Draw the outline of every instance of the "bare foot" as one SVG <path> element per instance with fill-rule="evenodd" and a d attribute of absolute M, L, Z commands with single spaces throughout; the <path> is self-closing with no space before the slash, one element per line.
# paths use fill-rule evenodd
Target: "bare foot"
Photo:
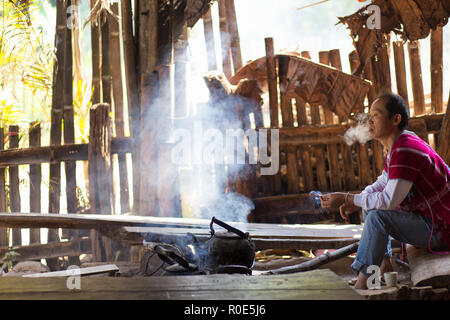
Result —
<path fill-rule="evenodd" d="M 390 258 L 384 258 L 381 264 L 380 268 L 380 272 L 381 276 L 384 276 L 384 273 L 389 272 L 395 271 L 394 270 L 391 263 Z"/>
<path fill-rule="evenodd" d="M 354 288 L 357 289 L 368 289 L 367 286 L 367 277 L 361 272 L 358 274 L 358 278 L 355 284 Z"/>

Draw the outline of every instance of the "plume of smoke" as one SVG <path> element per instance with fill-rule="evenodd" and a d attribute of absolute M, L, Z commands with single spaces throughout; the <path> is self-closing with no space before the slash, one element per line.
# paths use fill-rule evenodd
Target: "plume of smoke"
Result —
<path fill-rule="evenodd" d="M 345 133 L 343 137 L 346 144 L 350 146 L 357 142 L 361 144 L 365 144 L 367 142 L 371 140 L 368 123 L 368 114 L 364 113 L 361 113 L 356 116 L 357 121 L 357 125 L 348 129 Z"/>

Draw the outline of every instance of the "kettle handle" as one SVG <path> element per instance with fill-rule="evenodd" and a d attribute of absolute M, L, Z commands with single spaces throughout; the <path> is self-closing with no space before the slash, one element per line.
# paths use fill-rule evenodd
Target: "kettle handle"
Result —
<path fill-rule="evenodd" d="M 210 231 L 211 235 L 214 235 L 215 231 L 213 227 L 213 223 L 215 223 L 220 226 L 235 234 L 244 239 L 248 239 L 249 235 L 248 231 L 244 233 L 244 232 L 231 226 L 220 220 L 214 217 L 212 217 L 210 225 Z"/>

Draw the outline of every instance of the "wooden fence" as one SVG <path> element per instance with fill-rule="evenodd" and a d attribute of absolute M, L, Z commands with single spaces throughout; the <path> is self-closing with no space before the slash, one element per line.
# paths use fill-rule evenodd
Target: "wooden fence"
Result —
<path fill-rule="evenodd" d="M 139 194 L 139 185 L 135 185 L 140 175 L 138 150 L 134 137 L 124 137 L 123 124 L 125 117 L 121 100 L 121 74 L 116 72 L 121 68 L 102 69 L 103 74 L 98 72 L 99 59 L 103 59 L 103 66 L 121 64 L 116 55 L 107 53 L 117 48 L 116 26 L 110 23 L 109 28 L 116 31 L 107 37 L 106 27 L 93 26 L 93 51 L 94 91 L 89 144 L 75 144 L 73 137 L 73 111 L 71 95 L 56 97 L 59 101 L 52 110 L 52 125 L 50 146 L 40 146 L 40 124 L 32 123 L 28 129 L 30 147 L 18 149 L 19 128 L 13 125 L 0 131 L 0 159 L 0 212 L 21 212 L 19 186 L 18 165 L 29 166 L 30 212 L 41 212 L 42 193 L 40 189 L 43 163 L 50 163 L 49 213 L 60 213 L 59 204 L 62 191 L 66 194 L 68 213 L 86 212 L 77 200 L 76 169 L 75 163 L 79 161 L 88 162 L 90 203 L 91 212 L 114 215 L 114 198 L 120 198 L 122 213 L 132 210 L 129 194 L 133 195 L 135 207 Z M 283 194 L 301 195 L 312 190 L 328 191 L 349 190 L 359 190 L 376 179 L 383 167 L 383 149 L 379 143 L 372 141 L 362 145 L 347 146 L 340 137 L 347 128 L 347 120 L 339 117 L 328 110 L 326 106 L 314 105 L 287 97 L 276 86 L 271 89 L 281 99 L 271 99 L 271 128 L 280 128 L 280 172 L 270 177 L 253 176 L 254 180 L 246 181 L 257 186 L 247 195 L 256 200 L 271 196 L 271 202 L 284 201 Z M 413 99 L 410 103 L 412 116 L 409 127 L 434 146 L 439 146 L 438 136 L 444 117 L 444 107 L 442 83 L 442 30 L 436 29 L 430 38 L 432 51 L 431 72 L 432 86 L 430 104 L 425 103 L 418 46 L 416 42 L 408 45 Z M 38 230 L 31 229 L 30 242 L 44 254 L 53 269 L 57 269 L 55 257 L 71 256 L 77 259 L 80 253 L 93 253 L 96 260 L 113 260 L 116 246 L 94 232 L 63 232 L 63 239 L 69 240 L 70 244 L 54 245 L 61 240 L 55 230 L 49 230 L 49 245 L 39 247 L 40 237 Z M 384 45 L 378 58 L 371 61 L 364 71 L 364 77 L 374 82 L 367 99 L 372 102 L 377 93 L 392 88 L 389 61 L 390 46 Z M 404 45 L 398 41 L 392 43 L 396 72 L 397 92 L 409 101 L 408 97 Z M 0 247 L 22 244 L 20 230 L 0 228 Z M 318 52 L 319 62 L 342 70 L 339 50 Z M 230 48 L 226 63 L 239 67 L 238 37 L 234 36 L 233 44 L 223 44 Z M 67 47 L 58 49 L 57 54 L 70 52 L 70 37 L 60 35 L 65 41 L 56 42 Z M 274 60 L 275 79 L 279 84 L 284 80 L 280 68 L 280 61 Z M 132 154 L 133 184 L 128 178 L 126 154 Z M 61 173 L 61 162 L 65 162 L 66 190 L 60 190 Z M 112 173 L 116 164 L 119 175 L 119 188 L 112 189 L 113 180 Z M 131 102 L 137 88 L 130 90 L 134 84 L 127 82 L 127 100 Z M 353 52 L 349 57 L 352 71 L 360 64 Z M 71 74 L 69 63 L 58 76 L 61 80 Z M 266 40 L 268 56 L 273 55 L 276 50 Z M 258 211 L 259 220 L 265 220 L 270 212 Z M 109 117 L 111 105 L 114 106 L 114 125 Z M 70 87 L 64 87 L 54 92 L 71 92 Z M 131 13 L 125 10 L 122 15 L 130 20 Z M 310 59 L 312 53 L 305 51 L 301 55 Z M 110 161 L 116 154 L 118 159 L 117 164 Z M 111 130 L 113 124 L 116 132 L 114 137 Z M 236 180 L 236 176 L 229 176 L 230 181 Z M 140 129 L 136 126 L 130 131 L 135 132 Z M 130 119 L 136 116 L 131 109 Z M 59 56 L 57 61 L 64 61 L 63 56 Z M 60 81 L 67 86 L 71 81 Z M 210 23 L 206 14 L 205 25 Z M 64 131 L 60 120 L 64 118 Z M 61 145 L 61 133 L 65 143 Z M 102 41 L 101 51 L 97 45 Z"/>

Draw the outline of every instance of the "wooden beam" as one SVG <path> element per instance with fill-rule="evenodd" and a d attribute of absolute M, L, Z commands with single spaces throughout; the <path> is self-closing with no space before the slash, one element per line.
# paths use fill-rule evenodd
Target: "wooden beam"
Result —
<path fill-rule="evenodd" d="M 62 242 L 52 242 L 44 244 L 36 243 L 25 246 L 20 246 L 14 250 L 18 255 L 11 256 L 11 261 L 15 262 L 35 260 L 50 258 L 56 258 L 64 256 L 75 257 L 84 254 L 91 254 L 91 244 L 90 239 L 78 239 Z M 3 257 L 9 248 L 4 246 L 0 248 L 0 257 Z M 3 258 L 0 258 L 0 263 L 4 262 Z"/>
<path fill-rule="evenodd" d="M 17 166 L 9 166 L 9 188 L 10 208 L 10 212 L 21 212 L 21 204 L 19 188 L 19 174 Z M 9 139 L 9 148 L 18 148 L 19 144 L 19 127 L 14 125 L 9 127 L 9 133 L 8 131 Z M 12 229 L 12 239 L 13 245 L 21 245 L 22 240 L 21 233 L 21 229 Z"/>
<path fill-rule="evenodd" d="M 5 168 L 1 167 L 0 168 L 0 212 L 7 212 L 6 203 L 6 193 Z M 9 238 L 8 234 L 9 232 L 7 228 L 0 228 L 0 246 L 8 246 L 9 244 Z M 1 154 L 4 148 L 4 128 L 0 128 L 0 154 Z"/>
<path fill-rule="evenodd" d="M 432 112 L 439 113 L 443 112 L 443 46 L 443 31 L 442 27 L 438 26 L 435 30 L 431 30 L 430 45 L 431 67 L 431 108 Z"/>
<path fill-rule="evenodd" d="M 440 132 L 438 139 L 438 153 L 447 164 L 450 164 L 450 142 L 449 144 L 450 138 L 450 96 L 449 94 L 448 104 L 447 106 L 445 115 L 442 121 L 442 124 Z"/>
<path fill-rule="evenodd" d="M 41 164 L 36 164 L 34 165 L 30 165 L 30 212 L 41 213 Z M 29 130 L 29 143 L 30 147 L 39 147 L 41 144 L 41 136 L 40 123 L 36 122 L 31 122 Z M 40 243 L 40 229 L 30 229 L 30 244 Z"/>
<path fill-rule="evenodd" d="M 120 270 L 115 264 L 109 264 L 107 265 L 101 265 L 92 267 L 88 267 L 76 269 L 72 269 L 52 272 L 39 273 L 31 274 L 24 275 L 23 277 L 30 278 L 65 277 L 77 275 L 81 276 L 79 277 L 86 276 L 90 276 L 94 275 L 107 273 L 108 275 L 113 276 Z"/>
<path fill-rule="evenodd" d="M 232 63 L 232 58 L 230 41 L 229 26 L 227 19 L 227 11 L 226 4 L 227 6 L 226 0 L 218 0 L 219 14 L 219 21 L 221 44 L 222 62 L 222 66 L 223 72 L 227 79 L 231 79 L 233 74 Z"/>
<path fill-rule="evenodd" d="M 268 89 L 269 97 L 270 123 L 271 128 L 279 128 L 278 113 L 279 113 L 278 104 L 277 80 L 276 63 L 274 51 L 274 42 L 273 38 L 265 38 L 266 61 Z"/>
<path fill-rule="evenodd" d="M 404 99 L 408 106 L 409 106 L 409 100 L 407 86 L 406 72 L 405 57 L 403 43 L 402 41 L 394 41 L 393 44 L 394 61 L 395 65 L 395 71 L 397 87 L 397 91 L 400 96 Z M 409 107 L 408 111 L 409 114 Z"/>
<path fill-rule="evenodd" d="M 208 64 L 208 69 L 209 71 L 213 70 L 217 70 L 217 61 L 215 49 L 215 43 L 213 29 L 212 17 L 211 12 L 211 8 L 209 8 L 202 18 L 203 22 L 204 30 L 204 35 L 206 47 L 207 60 Z"/>
<path fill-rule="evenodd" d="M 229 31 L 231 56 L 233 64 L 234 74 L 243 66 L 242 59 L 240 44 L 240 39 L 238 30 L 238 26 L 235 7 L 234 0 L 226 0 L 226 11 L 228 31 Z"/>
<path fill-rule="evenodd" d="M 420 56 L 420 47 L 418 41 L 408 42 L 408 47 L 410 63 L 411 76 L 413 93 L 414 103 L 414 116 L 421 115 L 425 113 L 425 100 L 422 75 Z"/>
<path fill-rule="evenodd" d="M 434 287 L 445 287 L 450 285 L 450 255 L 442 255 L 429 253 L 426 249 L 419 248 L 415 248 L 412 246 L 408 246 L 407 253 L 411 274 L 411 280 L 414 286 L 425 286 L 430 285 Z"/>

